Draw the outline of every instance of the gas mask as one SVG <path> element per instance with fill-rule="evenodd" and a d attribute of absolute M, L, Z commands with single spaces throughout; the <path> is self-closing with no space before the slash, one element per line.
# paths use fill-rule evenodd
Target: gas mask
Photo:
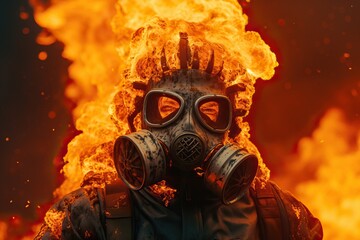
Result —
<path fill-rule="evenodd" d="M 225 134 L 232 124 L 232 108 L 231 103 L 227 96 L 223 95 L 220 86 L 210 80 L 206 73 L 192 70 L 174 72 L 170 75 L 166 76 L 150 90 L 145 94 L 142 113 L 144 129 L 118 138 L 115 143 L 114 152 L 115 165 L 119 175 L 125 183 L 133 190 L 138 190 L 156 183 L 166 178 L 167 173 L 170 168 L 176 168 L 183 172 L 201 171 L 205 186 L 221 198 L 226 205 L 238 200 L 250 185 L 256 174 L 258 163 L 256 156 L 249 153 L 235 144 L 223 144 Z"/>
<path fill-rule="evenodd" d="M 233 109 L 231 102 L 225 94 L 224 86 L 218 80 L 218 76 L 210 75 L 214 62 L 213 53 L 210 59 L 206 71 L 199 70 L 197 52 L 193 54 L 192 69 L 188 68 L 189 53 L 188 49 L 187 34 L 180 33 L 179 55 L 181 70 L 169 70 L 163 56 L 161 62 L 165 74 L 159 82 L 153 84 L 146 92 L 144 96 L 142 115 L 143 129 L 118 138 L 115 143 L 114 150 L 114 160 L 116 169 L 120 177 L 128 187 L 134 190 L 138 190 L 156 183 L 167 178 L 172 169 L 176 169 L 182 175 L 186 176 L 190 172 L 196 171 L 203 179 L 204 185 L 221 199 L 224 204 L 230 204 L 240 199 L 249 187 L 257 172 L 258 161 L 255 155 L 249 153 L 234 143 L 224 144 L 225 135 L 231 126 Z"/>

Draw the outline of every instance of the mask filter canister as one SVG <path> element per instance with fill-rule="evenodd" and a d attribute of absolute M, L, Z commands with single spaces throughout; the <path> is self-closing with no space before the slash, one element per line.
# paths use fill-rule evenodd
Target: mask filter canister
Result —
<path fill-rule="evenodd" d="M 234 144 L 227 144 L 218 150 L 218 152 L 211 158 L 208 166 L 205 171 L 204 180 L 207 187 L 217 195 L 219 196 L 224 204 L 230 204 L 235 202 L 241 198 L 250 186 L 256 174 L 258 166 L 258 160 L 256 156 L 248 153 L 248 152 Z"/>
<path fill-rule="evenodd" d="M 139 190 L 144 187 L 151 185 L 158 182 L 164 178 L 166 174 L 166 157 L 163 149 L 161 145 L 154 135 L 149 130 L 141 130 L 127 135 L 121 136 L 116 140 L 114 148 L 114 160 L 116 169 L 121 179 L 133 190 Z"/>
<path fill-rule="evenodd" d="M 114 160 L 116 169 L 120 177 L 128 187 L 134 190 L 138 190 L 156 183 L 166 178 L 167 157 L 160 142 L 149 130 L 141 130 L 127 135 L 121 136 L 116 140 L 114 148 Z M 219 197 L 224 204 L 232 204 L 241 198 L 250 186 L 256 174 L 258 166 L 258 160 L 256 156 L 249 153 L 235 144 L 227 144 L 219 149 L 207 162 L 205 169 L 204 180 L 205 186 Z M 174 166 L 184 170 L 190 170 L 199 165 L 204 160 L 204 148 L 202 140 L 195 134 L 189 133 L 185 133 L 177 138 L 173 143 L 170 153 L 174 161 Z"/>

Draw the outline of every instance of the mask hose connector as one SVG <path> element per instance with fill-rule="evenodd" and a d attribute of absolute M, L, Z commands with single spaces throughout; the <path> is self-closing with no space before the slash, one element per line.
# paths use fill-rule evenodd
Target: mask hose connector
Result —
<path fill-rule="evenodd" d="M 191 171 L 195 168 L 201 166 L 205 156 L 205 146 L 204 142 L 197 134 L 189 132 L 185 132 L 185 133 L 177 137 L 172 143 L 170 147 L 170 153 L 174 166 L 184 171 Z"/>

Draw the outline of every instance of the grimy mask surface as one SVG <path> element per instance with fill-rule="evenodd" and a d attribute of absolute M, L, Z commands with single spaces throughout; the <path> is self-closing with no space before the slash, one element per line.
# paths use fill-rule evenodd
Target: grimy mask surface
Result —
<path fill-rule="evenodd" d="M 224 94 L 224 88 L 217 81 L 213 79 L 206 73 L 196 70 L 181 70 L 164 77 L 159 83 L 155 84 L 151 90 L 145 95 L 143 113 L 143 128 L 147 129 L 152 132 L 157 139 L 160 140 L 169 152 L 169 157 L 170 165 L 183 171 L 194 171 L 194 169 L 202 167 L 213 151 L 223 145 L 224 135 L 231 125 L 231 115 L 232 109 L 230 101 Z"/>
<path fill-rule="evenodd" d="M 177 169 L 180 175 L 187 176 L 191 173 L 200 171 L 206 187 L 220 197 L 225 204 L 229 204 L 238 200 L 250 185 L 256 174 L 258 162 L 256 157 L 233 143 L 224 145 L 225 134 L 232 124 L 232 106 L 230 100 L 225 94 L 225 88 L 218 80 L 216 75 L 212 75 L 208 72 L 197 69 L 189 69 L 182 59 L 186 59 L 187 40 L 181 39 L 179 55 L 181 66 L 180 70 L 167 71 L 159 82 L 150 85 L 144 97 L 142 114 L 143 130 L 119 137 L 115 142 L 114 153 L 114 162 L 119 175 L 126 184 L 133 190 L 138 190 L 167 178 L 171 169 Z M 210 58 L 208 68 L 214 63 Z"/>

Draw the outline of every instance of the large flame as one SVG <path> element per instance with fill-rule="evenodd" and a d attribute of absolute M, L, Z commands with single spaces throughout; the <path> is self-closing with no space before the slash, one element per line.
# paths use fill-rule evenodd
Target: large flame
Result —
<path fill-rule="evenodd" d="M 296 186 L 295 192 L 317 217 L 321 219 L 324 230 L 324 238 L 329 240 L 348 239 L 360 239 L 360 214 L 359 210 L 360 202 L 360 187 L 359 183 L 360 171 L 360 122 L 351 121 L 346 119 L 344 113 L 338 109 L 329 109 L 321 120 L 318 127 L 313 133 L 311 137 L 307 137 L 300 140 L 298 149 L 299 153 L 293 160 L 289 170 L 293 178 L 297 178 L 296 173 L 301 173 L 302 182 Z M 304 180 L 309 177 L 308 171 L 313 172 L 313 178 L 310 180 Z"/>
<path fill-rule="evenodd" d="M 78 105 L 73 112 L 76 128 L 82 132 L 69 143 L 63 170 L 65 181 L 55 192 L 55 197 L 60 197 L 79 187 L 83 181 L 99 186 L 115 178 L 116 174 L 112 159 L 113 143 L 117 136 L 130 132 L 127 122 L 128 115 L 134 112 L 135 99 L 142 94 L 132 87 L 132 83 L 136 81 L 148 82 L 150 78 L 157 81 L 161 71 L 160 60 L 161 50 L 165 50 L 168 64 L 171 69 L 179 69 L 178 50 L 179 32 L 188 32 L 190 50 L 198 50 L 200 62 L 200 69 L 204 69 L 212 50 L 215 55 L 215 72 L 223 67 L 221 79 L 228 86 L 241 83 L 246 90 L 236 96 L 236 106 L 249 112 L 254 92 L 254 83 L 257 78 L 270 79 L 277 64 L 275 56 L 256 32 L 246 31 L 247 19 L 238 2 L 233 0 L 214 0 L 178 1 L 172 0 L 132 1 L 98 0 L 89 1 L 81 0 L 54 0 L 48 1 L 30 0 L 34 8 L 36 22 L 45 29 L 38 39 L 39 44 L 50 44 L 53 40 L 52 36 L 64 43 L 63 57 L 72 61 L 68 74 L 73 81 L 66 89 L 66 95 Z M 237 123 L 243 131 L 232 140 L 237 142 L 259 156 L 257 149 L 249 140 L 249 125 L 239 116 Z M 48 213 L 45 220 L 55 228 L 60 216 Z M 261 180 L 266 181 L 270 172 L 262 162 L 260 172 Z"/>
<path fill-rule="evenodd" d="M 54 0 L 48 1 L 30 0 L 35 10 L 36 21 L 45 29 L 38 39 L 39 44 L 51 44 L 54 40 L 52 36 L 65 44 L 63 56 L 73 62 L 68 70 L 73 83 L 66 88 L 66 95 L 78 104 L 73 113 L 77 128 L 83 132 L 69 143 L 63 171 L 66 180 L 55 192 L 55 197 L 60 197 L 80 186 L 81 182 L 88 180 L 86 174 L 91 173 L 97 175 L 100 180 L 91 182 L 98 185 L 116 176 L 112 161 L 113 140 L 118 136 L 128 133 L 127 116 L 133 112 L 135 97 L 142 94 L 132 88 L 132 83 L 136 81 L 148 82 L 150 78 L 156 79 L 161 72 L 160 59 L 161 52 L 164 48 L 170 68 L 179 68 L 179 62 L 177 57 L 179 32 L 187 32 L 189 36 L 189 45 L 192 51 L 199 49 L 200 68 L 204 68 L 212 49 L 215 54 L 215 72 L 224 63 L 221 79 L 229 86 L 238 83 L 243 83 L 247 90 L 239 95 L 237 104 L 248 112 L 250 108 L 256 78 L 270 79 L 277 64 L 274 55 L 256 32 L 246 31 L 247 19 L 238 3 L 232 0 L 207 0 L 186 1 L 164 0 L 138 1 L 94 0 L 90 2 L 83 0 Z M 349 129 L 340 111 L 332 110 L 325 117 L 311 138 L 304 138 L 299 145 L 299 157 L 293 165 L 293 169 L 311 169 L 315 176 L 314 181 L 306 181 L 297 186 L 297 194 L 322 221 L 325 231 L 326 239 L 359 239 L 360 235 L 358 231 L 360 220 L 356 207 L 360 205 L 359 192 L 357 181 L 360 140 L 359 125 Z M 256 148 L 249 140 L 249 125 L 240 118 L 236 121 L 243 130 L 234 140 L 258 155 Z M 62 216 L 57 213 L 49 212 L 45 220 L 55 232 Z M 262 163 L 261 170 L 265 181 L 269 176 L 269 171 Z M 165 187 L 159 185 L 157 190 Z"/>
<path fill-rule="evenodd" d="M 0 221 L 0 240 L 5 240 L 7 238 L 7 234 L 8 224 L 6 222 Z"/>
<path fill-rule="evenodd" d="M 63 56 L 73 61 L 69 69 L 69 76 L 74 82 L 66 88 L 66 95 L 78 104 L 73 113 L 76 128 L 82 132 L 69 143 L 65 159 L 66 164 L 63 169 L 65 180 L 61 187 L 56 190 L 55 194 L 58 198 L 79 187 L 86 173 L 93 171 L 97 173 L 102 172 L 113 171 L 111 156 L 112 141 L 119 133 L 110 118 L 107 110 L 114 95 L 116 82 L 120 80 L 118 70 L 125 58 L 124 56 L 119 56 L 115 50 L 115 36 L 111 29 L 110 23 L 115 13 L 115 1 L 94 1 L 90 4 L 86 1 L 52 1 L 44 6 L 41 1 L 32 1 L 35 11 L 34 15 L 37 22 L 60 41 L 65 44 Z"/>
<path fill-rule="evenodd" d="M 160 50 L 165 49 L 170 68 L 179 68 L 179 62 L 177 57 L 179 32 L 187 32 L 189 36 L 189 46 L 199 50 L 200 68 L 203 68 L 212 49 L 215 53 L 215 71 L 224 62 L 221 79 L 229 86 L 238 83 L 243 83 L 247 90 L 239 98 L 238 104 L 248 111 L 251 104 L 251 98 L 254 92 L 253 84 L 257 78 L 270 79 L 277 64 L 274 55 L 256 32 L 245 31 L 247 16 L 243 14 L 240 5 L 235 1 L 203 1 L 145 1 L 94 1 L 90 4 L 86 1 L 52 1 L 46 5 L 33 0 L 36 21 L 65 45 L 63 56 L 73 61 L 68 73 L 75 83 L 67 87 L 66 95 L 78 104 L 73 114 L 77 129 L 83 131 L 68 146 L 68 152 L 65 157 L 66 164 L 63 169 L 66 181 L 55 191 L 57 198 L 79 187 L 87 173 L 100 174 L 111 171 L 110 179 L 116 176 L 111 157 L 113 142 L 116 137 L 128 133 L 127 116 L 134 111 L 134 100 L 139 93 L 131 87 L 132 82 L 141 80 L 146 83 L 151 78 L 161 73 L 160 64 Z M 241 119 L 237 120 L 243 131 L 235 140 L 257 154 L 256 148 L 249 142 L 248 124 Z M 263 164 L 264 179 L 268 177 L 268 171 Z M 42 34 L 39 38 L 39 43 L 47 42 Z"/>

